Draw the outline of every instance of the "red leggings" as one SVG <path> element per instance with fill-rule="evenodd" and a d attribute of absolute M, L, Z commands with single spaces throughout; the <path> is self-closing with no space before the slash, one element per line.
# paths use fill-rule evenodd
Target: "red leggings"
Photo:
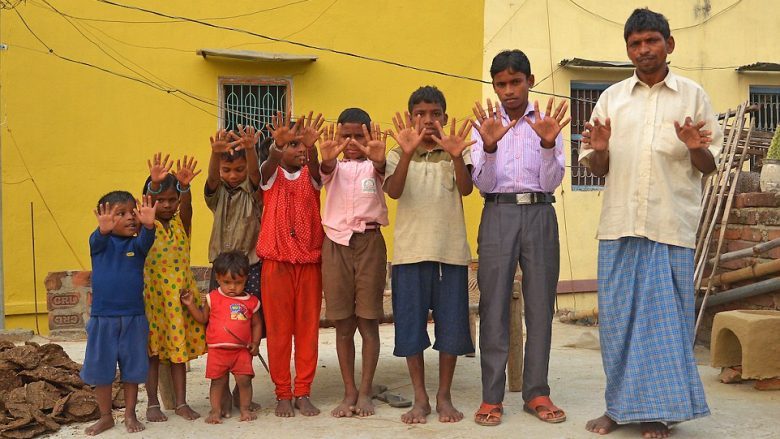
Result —
<path fill-rule="evenodd" d="M 322 302 L 321 268 L 319 263 L 313 264 L 294 264 L 264 259 L 262 266 L 261 285 L 263 310 L 267 332 L 267 340 L 269 367 L 272 379 L 276 387 L 276 399 L 285 400 L 309 395 L 317 366 L 319 324 Z M 296 373 L 293 393 L 291 380 L 290 361 L 294 338 L 295 349 L 295 369 Z"/>

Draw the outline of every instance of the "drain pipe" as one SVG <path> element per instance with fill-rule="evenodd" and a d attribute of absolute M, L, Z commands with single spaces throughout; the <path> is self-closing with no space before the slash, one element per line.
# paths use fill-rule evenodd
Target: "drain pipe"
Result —
<path fill-rule="evenodd" d="M 780 277 L 776 277 L 749 285 L 728 290 L 712 295 L 707 298 L 707 308 L 731 302 L 748 298 L 780 289 Z M 696 302 L 696 308 L 699 309 L 704 298 L 699 297 Z"/>

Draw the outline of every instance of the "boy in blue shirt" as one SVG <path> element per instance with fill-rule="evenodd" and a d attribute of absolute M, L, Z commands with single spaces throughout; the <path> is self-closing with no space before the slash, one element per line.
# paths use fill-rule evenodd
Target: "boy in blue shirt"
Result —
<path fill-rule="evenodd" d="M 151 196 L 146 196 L 141 204 L 129 193 L 124 191 L 114 191 L 102 196 L 94 213 L 98 221 L 98 227 L 89 238 L 92 263 L 92 294 L 91 315 L 87 325 L 87 344 L 84 363 L 80 375 L 84 382 L 95 387 L 96 397 L 100 412 L 100 419 L 84 431 L 88 435 L 96 435 L 115 426 L 112 414 L 112 387 L 118 362 L 121 375 L 126 406 L 124 423 L 128 432 L 132 433 L 144 430 L 144 425 L 138 421 L 135 411 L 139 383 L 144 383 L 148 372 L 147 346 L 148 342 L 148 324 L 145 314 L 143 296 L 144 286 L 143 269 L 146 256 L 155 239 L 154 224 L 156 203 L 152 204 Z"/>

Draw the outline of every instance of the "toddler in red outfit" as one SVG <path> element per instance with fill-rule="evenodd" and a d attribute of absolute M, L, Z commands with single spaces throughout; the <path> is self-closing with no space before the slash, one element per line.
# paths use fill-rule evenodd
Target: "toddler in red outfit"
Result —
<path fill-rule="evenodd" d="M 209 350 L 207 358 L 206 377 L 212 380 L 210 390 L 211 411 L 206 419 L 206 423 L 222 423 L 221 418 L 227 414 L 222 411 L 222 400 L 230 395 L 224 395 L 229 372 L 233 373 L 239 390 L 241 421 L 255 420 L 256 416 L 250 409 L 252 394 L 251 380 L 254 375 L 252 364 L 252 358 L 257 355 L 262 334 L 261 320 L 258 312 L 261 306 L 258 299 L 244 290 L 249 270 L 249 260 L 241 251 L 233 251 L 220 254 L 214 261 L 213 267 L 219 287 L 208 294 L 206 302 L 201 309 L 194 304 L 192 292 L 187 290 L 181 292 L 181 302 L 199 323 L 208 324 L 206 332 L 206 340 Z"/>

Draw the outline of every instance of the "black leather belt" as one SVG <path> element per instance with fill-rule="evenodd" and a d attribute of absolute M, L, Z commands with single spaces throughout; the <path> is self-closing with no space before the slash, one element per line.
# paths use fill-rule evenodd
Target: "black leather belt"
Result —
<path fill-rule="evenodd" d="M 540 203 L 547 204 L 555 203 L 555 199 L 554 195 L 547 193 L 491 193 L 485 194 L 485 202 L 505 203 L 519 205 L 538 204 Z"/>

